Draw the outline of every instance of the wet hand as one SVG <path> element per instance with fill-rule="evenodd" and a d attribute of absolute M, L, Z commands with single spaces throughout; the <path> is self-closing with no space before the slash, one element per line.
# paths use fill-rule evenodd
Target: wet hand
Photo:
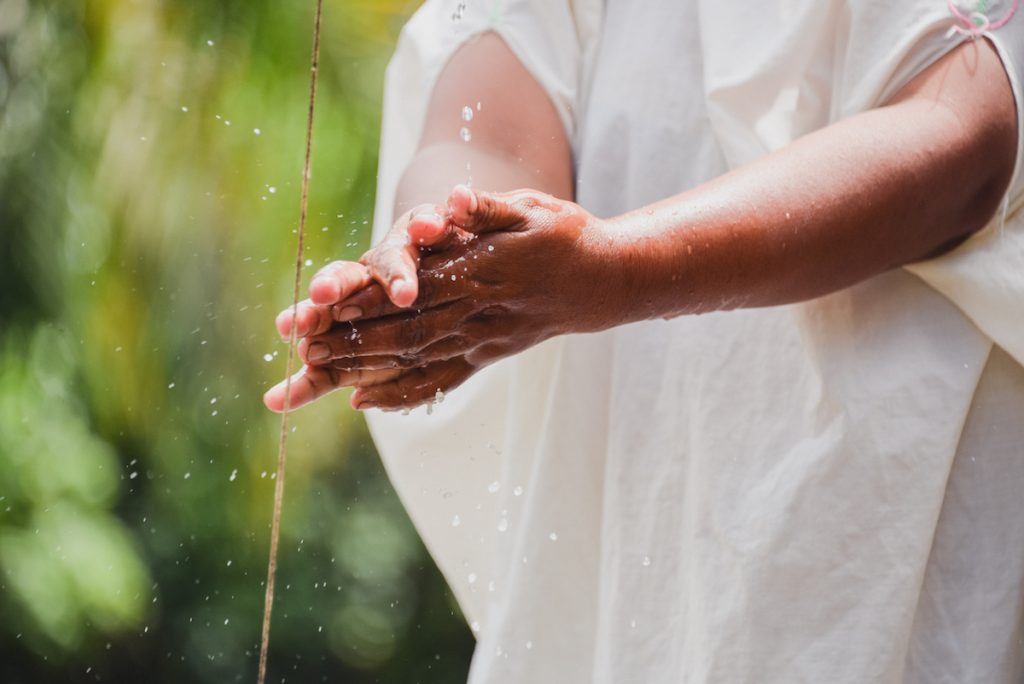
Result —
<path fill-rule="evenodd" d="M 384 285 L 372 284 L 333 304 L 330 319 L 351 321 L 349 325 L 323 328 L 303 339 L 299 352 L 314 374 L 315 388 L 300 380 L 302 396 L 316 397 L 333 389 L 332 381 L 350 382 L 357 373 L 352 404 L 357 407 L 394 409 L 419 405 L 459 385 L 480 368 L 558 334 L 600 330 L 616 324 L 621 292 L 617 292 L 616 263 L 606 241 L 604 223 L 573 203 L 529 190 L 497 194 L 476 192 L 459 185 L 448 199 L 446 220 L 412 222 L 409 227 L 410 245 L 421 252 L 414 307 L 407 311 Z M 378 283 L 392 282 L 374 275 Z"/>

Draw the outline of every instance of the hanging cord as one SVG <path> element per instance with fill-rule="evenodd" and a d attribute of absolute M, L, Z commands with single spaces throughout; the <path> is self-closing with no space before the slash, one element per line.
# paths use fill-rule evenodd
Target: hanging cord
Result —
<path fill-rule="evenodd" d="M 308 199 L 314 120 L 318 73 L 322 10 L 323 0 L 317 0 L 314 24 L 311 64 L 310 91 L 300 206 L 300 216 L 297 234 L 297 248 L 293 294 L 291 326 L 288 349 L 284 404 L 281 419 L 270 543 L 258 670 L 258 684 L 265 684 L 269 642 L 269 636 L 275 584 L 285 477 L 286 447 L 288 428 L 288 419 L 291 401 L 290 392 L 293 374 L 293 365 L 297 343 L 296 320 L 300 293 Z"/>

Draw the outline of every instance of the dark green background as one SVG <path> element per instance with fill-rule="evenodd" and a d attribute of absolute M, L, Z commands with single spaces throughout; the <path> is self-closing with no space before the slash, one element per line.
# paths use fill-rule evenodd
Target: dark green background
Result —
<path fill-rule="evenodd" d="M 276 450 L 277 418 L 262 409 L 261 391 L 284 374 L 284 347 L 272 330 L 273 315 L 288 303 L 304 135 L 313 3 L 251 0 L 0 0 L 0 682 L 255 682 Z M 464 680 L 473 640 L 382 472 L 362 421 L 341 393 L 294 415 L 269 682 L 459 682 Z M 410 0 L 326 0 L 321 88 L 316 134 L 306 276 L 329 259 L 357 257 L 368 245 L 374 189 L 383 70 L 402 23 L 417 3 Z"/>

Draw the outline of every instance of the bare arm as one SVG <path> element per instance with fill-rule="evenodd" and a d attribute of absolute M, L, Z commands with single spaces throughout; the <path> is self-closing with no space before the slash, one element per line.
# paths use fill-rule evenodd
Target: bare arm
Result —
<path fill-rule="evenodd" d="M 847 287 L 881 272 L 948 250 L 988 223 L 1010 179 L 1016 147 L 1016 117 L 1010 86 L 992 45 L 981 39 L 961 45 L 914 80 L 885 105 L 817 131 L 756 162 L 662 202 L 610 220 L 597 219 L 575 204 L 533 191 L 493 193 L 457 188 L 449 197 L 443 218 L 407 222 L 414 242 L 445 248 L 421 264 L 418 314 L 404 314 L 375 287 L 362 289 L 340 306 L 357 305 L 361 314 L 359 347 L 340 334 L 327 333 L 312 339 L 326 355 L 306 361 L 357 372 L 388 372 L 386 380 L 365 384 L 352 398 L 359 407 L 413 405 L 431 398 L 436 387 L 447 391 L 486 364 L 557 334 L 600 330 L 638 320 L 737 307 L 766 306 L 805 300 Z M 469 46 L 452 61 L 439 84 L 420 151 L 403 179 L 398 204 L 407 207 L 464 179 L 465 161 L 472 163 L 474 185 L 498 189 L 532 185 L 564 199 L 570 193 L 570 151 L 557 117 L 543 93 L 498 38 L 489 37 Z M 491 117 L 468 146 L 457 138 L 461 106 L 482 100 Z M 411 272 L 417 264 L 385 244 L 368 262 L 381 273 Z M 449 281 L 451 254 L 479 256 Z M 518 82 L 495 77 L 508 72 Z M 499 99 L 514 94 L 511 104 Z"/>

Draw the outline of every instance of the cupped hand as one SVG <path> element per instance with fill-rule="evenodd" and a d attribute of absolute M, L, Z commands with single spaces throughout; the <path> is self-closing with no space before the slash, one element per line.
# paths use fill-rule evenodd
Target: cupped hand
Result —
<path fill-rule="evenodd" d="M 371 285 L 397 309 L 409 306 L 418 296 L 417 273 L 421 247 L 427 245 L 441 247 L 454 236 L 454 232 L 446 228 L 446 221 L 441 215 L 448 210 L 443 206 L 424 204 L 408 211 L 399 218 L 382 241 L 363 255 L 359 262 L 336 261 L 319 270 L 310 283 L 309 298 L 280 312 L 276 318 L 275 325 L 282 339 L 289 340 L 294 322 L 296 338 L 301 339 L 325 333 L 340 322 L 362 316 L 362 311 L 332 306 Z M 388 380 L 398 374 L 371 372 L 346 373 L 327 368 L 307 365 L 292 377 L 290 408 L 297 408 L 337 389 Z M 287 381 L 281 381 L 264 394 L 264 404 L 277 413 L 283 410 Z"/>
<path fill-rule="evenodd" d="M 410 223 L 410 244 L 422 250 L 415 303 L 408 311 L 381 285 L 366 286 L 331 306 L 331 319 L 349 321 L 349 325 L 320 328 L 302 340 L 299 353 L 310 369 L 298 390 L 314 398 L 345 382 L 358 387 L 351 400 L 355 408 L 408 408 L 433 400 L 438 392 L 448 392 L 484 366 L 559 334 L 600 330 L 615 325 L 622 295 L 616 291 L 618 267 L 609 248 L 604 223 L 573 203 L 530 190 L 493 194 L 457 186 L 448 200 L 446 221 Z"/>

